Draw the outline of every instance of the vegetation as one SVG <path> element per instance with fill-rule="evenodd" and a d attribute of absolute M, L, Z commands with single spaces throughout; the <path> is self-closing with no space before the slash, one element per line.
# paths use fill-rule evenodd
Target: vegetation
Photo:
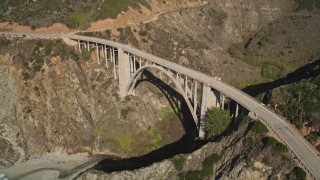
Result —
<path fill-rule="evenodd" d="M 131 109 L 132 108 L 129 107 L 121 109 L 121 116 L 124 120 L 125 118 L 126 120 L 127 116 L 131 110 Z"/>
<path fill-rule="evenodd" d="M 219 135 L 226 130 L 229 125 L 230 124 L 232 119 L 227 110 L 221 110 L 216 108 L 212 108 L 208 110 L 206 116 L 206 135 L 208 139 L 209 139 L 215 135 Z"/>
<path fill-rule="evenodd" d="M 306 172 L 301 168 L 297 166 L 295 167 L 294 167 L 290 174 L 287 175 L 288 179 L 292 179 L 305 180 L 306 178 Z M 294 176 L 296 177 L 291 177 Z"/>
<path fill-rule="evenodd" d="M 183 155 L 179 155 L 171 159 L 172 163 L 173 163 L 175 168 L 179 171 L 182 171 L 186 161 L 186 157 Z"/>
<path fill-rule="evenodd" d="M 151 144 L 152 148 L 156 149 L 160 148 L 162 140 L 162 137 L 161 132 L 157 132 L 156 128 L 153 126 L 149 128 L 149 132 L 148 133 L 151 138 Z"/>
<path fill-rule="evenodd" d="M 115 0 L 93 1 L 85 0 L 81 1 L 73 0 L 69 0 L 62 3 L 60 1 L 44 0 L 39 1 L 19 0 L 2 0 L 0 4 L 0 21 L 16 22 L 23 25 L 27 25 L 34 29 L 40 27 L 50 26 L 51 24 L 59 22 L 65 24 L 71 28 L 83 28 L 87 27 L 94 20 L 104 19 L 111 18 L 115 18 L 123 11 L 128 11 L 129 6 L 138 9 L 140 8 L 139 4 L 140 5 L 150 8 L 150 6 L 146 0 Z"/>
<path fill-rule="evenodd" d="M 170 113 L 170 107 L 165 107 L 161 108 L 160 112 L 160 116 L 163 118 L 169 115 Z"/>
<path fill-rule="evenodd" d="M 123 11 L 125 11 L 127 10 L 129 6 L 135 8 L 137 8 L 139 5 L 140 4 L 149 8 L 151 8 L 150 7 L 146 0 L 104 0 L 100 7 L 99 11 L 98 11 L 96 16 L 96 20 L 101 19 L 112 18 L 116 18 L 118 14 L 119 14 Z"/>
<path fill-rule="evenodd" d="M 251 130 L 257 134 L 264 134 L 268 132 L 269 130 L 267 128 L 262 122 L 258 121 L 254 121 L 252 124 Z"/>
<path fill-rule="evenodd" d="M 249 148 L 253 147 L 254 143 L 254 139 L 251 137 L 247 137 L 246 140 L 246 144 L 248 147 Z"/>
<path fill-rule="evenodd" d="M 250 157 L 246 157 L 245 160 L 246 166 L 249 167 L 253 167 L 254 163 Z"/>
<path fill-rule="evenodd" d="M 265 137 L 264 139 L 263 137 L 263 142 L 265 147 L 271 147 L 274 153 L 284 153 L 288 151 L 287 147 L 283 144 L 276 140 L 275 138 L 271 137 Z"/>
<path fill-rule="evenodd" d="M 90 14 L 89 10 L 85 10 L 83 11 L 73 12 L 73 13 L 69 15 L 69 21 L 67 25 L 71 28 L 79 28 L 86 27 L 89 23 L 90 18 Z"/>
<path fill-rule="evenodd" d="M 301 127 L 305 119 L 310 122 L 315 126 L 320 123 L 320 116 L 318 115 L 320 107 L 320 74 L 315 77 L 305 80 L 303 80 L 298 83 L 293 84 L 281 90 L 281 97 L 276 96 L 271 99 L 272 101 L 283 102 L 279 106 L 279 110 L 288 118 L 290 122 L 294 124 L 298 127 Z"/>
<path fill-rule="evenodd" d="M 81 56 L 82 60 L 87 61 L 91 59 L 91 53 L 93 52 L 85 50 L 81 52 L 83 53 L 81 55 L 82 57 Z"/>
<path fill-rule="evenodd" d="M 320 1 L 318 0 L 298 0 L 299 9 L 306 9 L 311 10 L 315 8 L 320 8 Z"/>
<path fill-rule="evenodd" d="M 131 152 L 133 149 L 133 145 L 134 141 L 132 136 L 124 134 L 119 134 L 116 139 L 119 144 L 119 145 L 120 150 L 127 152 Z"/>
<path fill-rule="evenodd" d="M 214 153 L 215 154 L 213 154 L 206 158 L 204 160 L 202 163 L 202 170 L 198 170 L 190 171 L 186 173 L 180 173 L 179 175 L 180 179 L 189 180 L 201 180 L 211 175 L 212 175 L 213 168 L 215 163 L 219 161 L 220 158 L 219 155 L 218 155 Z"/>
<path fill-rule="evenodd" d="M 7 46 L 12 42 L 6 39 L 2 38 L 1 38 L 0 41 L 0 46 Z"/>
<path fill-rule="evenodd" d="M 48 41 L 38 40 L 31 40 L 26 43 L 21 43 L 19 49 L 20 47 L 20 52 L 16 54 L 13 58 L 13 63 L 15 67 L 21 68 L 22 75 L 24 80 L 29 80 L 33 78 L 37 73 L 43 73 L 44 69 L 43 70 L 43 65 L 45 64 L 50 67 L 52 66 L 51 59 L 54 57 L 58 57 L 62 60 L 66 60 L 71 59 L 75 61 L 79 60 L 77 53 L 71 48 L 66 45 L 59 40 Z"/>
<path fill-rule="evenodd" d="M 249 116 L 245 116 L 241 118 L 239 122 L 239 127 L 245 124 L 246 124 L 251 121 L 251 118 Z"/>

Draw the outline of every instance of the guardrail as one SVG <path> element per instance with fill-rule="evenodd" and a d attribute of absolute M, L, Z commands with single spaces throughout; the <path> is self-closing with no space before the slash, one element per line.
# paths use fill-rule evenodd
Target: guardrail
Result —
<path fill-rule="evenodd" d="M 275 129 L 271 126 L 270 125 L 267 121 L 265 121 L 262 117 L 258 116 L 259 119 L 268 127 L 269 127 L 274 134 L 279 138 L 282 143 L 289 147 L 289 152 L 294 156 L 298 157 L 298 162 L 302 165 L 303 169 L 307 171 L 314 179 L 316 179 L 313 175 L 313 173 L 307 168 L 306 164 L 302 161 L 301 162 L 302 157 L 299 156 L 298 153 L 296 153 L 290 145 L 285 142 L 283 138 L 281 138 L 281 137 L 277 131 L 276 129 Z"/>

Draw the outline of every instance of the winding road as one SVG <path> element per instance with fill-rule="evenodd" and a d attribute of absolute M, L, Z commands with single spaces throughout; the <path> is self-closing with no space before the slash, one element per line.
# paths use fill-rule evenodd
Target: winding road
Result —
<path fill-rule="evenodd" d="M 318 155 L 319 152 L 312 147 L 287 121 L 270 110 L 263 104 L 240 90 L 233 87 L 215 78 L 194 70 L 185 67 L 180 65 L 144 52 L 126 45 L 111 41 L 98 38 L 81 36 L 66 34 L 28 34 L 8 33 L 0 32 L 0 36 L 7 37 L 41 38 L 65 38 L 67 39 L 85 41 L 108 45 L 113 47 L 120 48 L 125 51 L 148 60 L 179 73 L 187 75 L 192 78 L 201 82 L 207 83 L 210 86 L 224 94 L 240 104 L 249 111 L 256 115 L 256 117 L 269 127 L 289 148 L 297 157 L 303 166 L 312 174 L 315 179 L 320 179 L 320 159 Z"/>

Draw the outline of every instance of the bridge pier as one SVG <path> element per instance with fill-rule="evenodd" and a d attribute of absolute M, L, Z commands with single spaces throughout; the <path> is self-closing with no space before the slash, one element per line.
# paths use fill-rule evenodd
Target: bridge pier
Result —
<path fill-rule="evenodd" d="M 221 93 L 222 98 L 221 96 L 222 99 L 221 104 L 221 109 L 224 110 L 225 100 L 225 95 Z"/>
<path fill-rule="evenodd" d="M 78 47 L 80 54 L 82 53 L 81 48 L 81 42 L 82 41 L 78 40 Z"/>
<path fill-rule="evenodd" d="M 96 54 L 98 63 L 100 66 L 100 59 L 99 46 L 97 42 L 96 45 Z"/>
<path fill-rule="evenodd" d="M 129 54 L 124 52 L 122 49 L 118 48 L 118 55 L 119 73 L 119 93 L 122 98 L 128 95 L 127 89 L 126 89 L 128 84 L 129 84 L 131 79 L 130 66 L 130 59 Z"/>
<path fill-rule="evenodd" d="M 118 52 L 118 62 L 116 59 L 115 53 L 115 49 L 116 48 L 112 47 L 112 57 L 113 61 L 114 73 L 114 78 L 117 79 L 117 71 L 119 71 L 119 68 L 118 70 L 119 66 L 119 58 L 120 60 L 119 55 L 119 49 Z M 118 63 L 118 67 L 117 66 Z"/>
<path fill-rule="evenodd" d="M 239 113 L 239 105 L 236 101 L 235 115 L 234 117 L 235 123 L 236 124 L 238 119 Z"/>
<path fill-rule="evenodd" d="M 202 86 L 202 97 L 201 101 L 200 114 L 199 128 L 199 137 L 200 139 L 204 139 L 205 137 L 205 126 L 206 114 L 208 107 L 208 99 L 209 93 L 211 90 L 212 89 L 208 86 L 209 85 L 204 83 Z"/>
<path fill-rule="evenodd" d="M 105 61 L 105 66 L 108 67 L 108 53 L 106 45 L 104 45 L 104 49 Z"/>
<path fill-rule="evenodd" d="M 193 84 L 192 88 L 192 92 L 193 98 L 192 96 L 194 106 L 193 104 L 193 110 L 194 114 L 197 114 L 197 92 L 198 88 L 197 90 L 198 84 L 199 83 L 195 80 L 192 81 L 194 81 Z"/>

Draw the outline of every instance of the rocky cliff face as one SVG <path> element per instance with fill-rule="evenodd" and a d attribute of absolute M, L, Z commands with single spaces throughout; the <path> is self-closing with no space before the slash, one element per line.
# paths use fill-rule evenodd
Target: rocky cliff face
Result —
<path fill-rule="evenodd" d="M 29 155 L 39 155 L 48 152 L 60 151 L 70 153 L 87 152 L 91 154 L 103 154 L 124 157 L 136 155 L 141 155 L 180 138 L 185 133 L 182 124 L 178 117 L 168 108 L 165 115 L 159 113 L 161 108 L 167 108 L 168 104 L 165 97 L 158 97 L 150 91 L 144 90 L 143 96 L 148 97 L 146 101 L 142 101 L 139 97 L 131 97 L 121 100 L 118 95 L 116 81 L 112 76 L 111 69 L 107 69 L 89 60 L 79 60 L 74 50 L 60 42 L 42 41 L 41 45 L 38 41 L 18 41 L 19 46 L 10 40 L 7 46 L 1 46 L 1 52 L 8 52 L 7 56 L 1 54 L 0 69 L 1 78 L 0 97 L 1 102 L 0 123 L 1 166 L 9 166 L 13 163 L 27 159 Z M 147 84 L 142 85 L 145 89 L 149 88 L 156 92 L 156 88 Z M 36 60 L 41 58 L 44 60 L 42 64 Z M 54 49 L 55 46 L 62 46 L 62 49 Z M 21 64 L 16 63 L 19 58 Z M 65 56 L 60 53 L 65 53 Z"/>

